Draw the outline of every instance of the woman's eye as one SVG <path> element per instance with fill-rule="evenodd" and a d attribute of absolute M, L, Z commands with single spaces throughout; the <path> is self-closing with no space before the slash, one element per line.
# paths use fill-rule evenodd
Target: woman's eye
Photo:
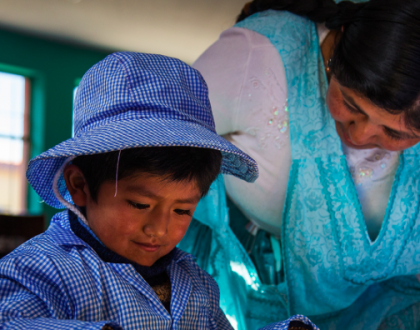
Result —
<path fill-rule="evenodd" d="M 399 133 L 389 129 L 385 128 L 384 127 L 384 131 L 386 135 L 390 138 L 394 140 L 403 140 L 403 138 Z"/>
<path fill-rule="evenodd" d="M 137 202 L 128 201 L 129 204 L 133 207 L 137 209 L 146 209 L 150 207 L 151 206 L 147 204 L 135 203 Z"/>
<path fill-rule="evenodd" d="M 178 209 L 174 210 L 175 212 L 176 213 L 179 215 L 186 215 L 191 216 L 191 214 L 190 210 L 187 210 Z"/>
<path fill-rule="evenodd" d="M 343 104 L 346 108 L 349 111 L 354 114 L 360 114 L 360 112 L 355 108 L 351 106 L 343 100 Z"/>

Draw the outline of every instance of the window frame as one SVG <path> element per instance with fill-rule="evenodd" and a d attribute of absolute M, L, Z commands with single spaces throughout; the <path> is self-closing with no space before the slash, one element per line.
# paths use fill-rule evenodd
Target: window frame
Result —
<path fill-rule="evenodd" d="M 24 149 L 26 145 L 27 150 L 24 150 L 24 157 L 23 161 L 27 163 L 32 158 L 42 152 L 44 140 L 45 106 L 44 94 L 45 86 L 45 79 L 43 74 L 36 70 L 16 66 L 0 63 L 0 72 L 20 75 L 26 77 L 25 88 L 25 103 L 24 135 L 24 139 L 26 138 L 28 143 L 24 143 Z M 25 184 L 26 198 L 26 210 L 28 214 L 35 215 L 43 214 L 43 210 L 40 198 L 26 180 L 24 180 Z M 26 88 L 26 84 L 30 85 L 29 94 Z M 30 133 L 26 135 L 26 137 L 25 133 Z"/>

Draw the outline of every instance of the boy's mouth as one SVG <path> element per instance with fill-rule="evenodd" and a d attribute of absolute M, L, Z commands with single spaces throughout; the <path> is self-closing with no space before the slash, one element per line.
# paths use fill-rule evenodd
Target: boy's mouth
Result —
<path fill-rule="evenodd" d="M 154 252 L 158 250 L 161 246 L 162 245 L 156 245 L 144 243 L 133 242 L 137 245 L 142 249 L 147 252 Z"/>

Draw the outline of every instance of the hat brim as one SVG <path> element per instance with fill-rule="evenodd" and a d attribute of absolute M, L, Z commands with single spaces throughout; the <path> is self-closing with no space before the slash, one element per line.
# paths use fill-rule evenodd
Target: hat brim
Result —
<path fill-rule="evenodd" d="M 61 202 L 55 197 L 52 186 L 55 174 L 68 157 L 102 153 L 140 147 L 164 147 L 183 146 L 214 149 L 222 152 L 222 160 L 221 173 L 233 175 L 248 182 L 254 182 L 258 176 L 258 168 L 255 161 L 232 144 L 212 131 L 196 123 L 172 119 L 152 118 L 144 119 L 128 120 L 108 123 L 99 127 L 93 128 L 59 144 L 36 157 L 29 162 L 27 173 L 27 179 L 35 190 L 48 205 L 57 208 L 64 208 Z M 71 199 L 62 176 L 58 183 L 58 189 L 66 200 L 71 201 Z"/>

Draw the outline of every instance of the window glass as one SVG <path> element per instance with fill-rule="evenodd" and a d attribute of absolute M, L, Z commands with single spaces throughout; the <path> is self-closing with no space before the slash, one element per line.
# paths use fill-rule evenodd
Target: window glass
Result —
<path fill-rule="evenodd" d="M 0 175 L 0 213 L 13 214 L 21 214 L 26 213 L 26 202 L 27 186 L 25 174 L 28 159 L 29 143 L 29 123 L 28 119 L 29 111 L 29 80 L 22 76 L 8 73 L 0 72 Z"/>

